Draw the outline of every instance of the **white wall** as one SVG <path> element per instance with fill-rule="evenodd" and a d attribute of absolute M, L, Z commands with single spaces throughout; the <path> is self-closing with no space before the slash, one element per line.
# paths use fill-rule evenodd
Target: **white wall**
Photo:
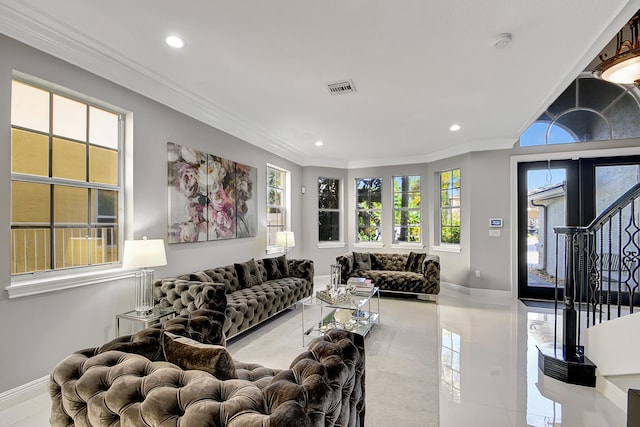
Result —
<path fill-rule="evenodd" d="M 10 299 L 4 289 L 10 282 L 9 249 L 10 243 L 10 100 L 12 73 L 14 69 L 101 100 L 132 112 L 134 117 L 133 174 L 134 189 L 133 206 L 133 226 L 125 231 L 128 237 L 140 238 L 144 235 L 165 239 L 167 231 L 167 164 L 166 143 L 170 141 L 251 165 L 258 168 L 258 182 L 255 189 L 258 205 L 259 224 L 257 237 L 224 241 L 176 245 L 169 245 L 167 250 L 168 266 L 156 269 L 156 278 L 265 256 L 266 231 L 264 222 L 265 212 L 266 162 L 291 170 L 292 187 L 300 189 L 302 177 L 301 167 L 112 83 L 8 38 L 0 35 L 0 144 L 0 170 L 5 178 L 0 181 L 0 196 L 5 202 L 0 205 L 0 216 L 4 224 L 0 227 L 0 244 L 5 260 L 0 266 L 0 322 L 2 326 L 0 340 L 0 393 L 48 374 L 56 363 L 72 351 L 101 344 L 114 337 L 114 314 L 132 309 L 133 299 L 132 282 L 125 280 L 26 297 Z M 299 191 L 292 191 L 292 227 L 297 234 L 302 232 L 301 196 Z M 297 257 L 303 252 L 296 247 L 290 255 Z"/>
<path fill-rule="evenodd" d="M 517 225 L 511 222 L 510 213 L 510 199 L 509 194 L 510 188 L 509 163 L 511 150 L 496 150 L 471 153 L 468 176 L 466 186 L 470 200 L 470 210 L 467 224 L 470 224 L 470 239 L 469 243 L 470 257 L 469 287 L 476 289 L 485 289 L 505 291 L 511 291 L 510 279 L 511 255 L 515 255 L 515 249 L 511 250 L 511 232 L 515 233 Z M 499 237 L 489 237 L 489 218 L 503 218 L 503 228 L 493 230 L 501 232 Z M 475 276 L 475 270 L 480 270 L 480 278 Z"/>

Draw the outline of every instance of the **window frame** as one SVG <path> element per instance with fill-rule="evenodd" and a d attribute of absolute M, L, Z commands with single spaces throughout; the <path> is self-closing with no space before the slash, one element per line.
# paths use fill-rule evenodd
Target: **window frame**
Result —
<path fill-rule="evenodd" d="M 317 180 L 318 210 L 318 247 L 321 248 L 344 247 L 343 232 L 343 179 L 337 178 L 319 176 Z M 321 240 L 320 225 L 320 212 L 338 212 L 338 240 Z M 337 194 L 338 208 L 320 208 L 320 180 L 324 180 L 322 179 L 337 181 Z"/>
<path fill-rule="evenodd" d="M 267 163 L 266 168 L 266 206 L 265 210 L 266 220 L 265 226 L 266 230 L 266 250 L 267 254 L 278 253 L 284 253 L 285 250 L 275 245 L 275 241 L 271 242 L 270 235 L 271 228 L 279 228 L 275 231 L 291 231 L 291 219 L 290 215 L 291 207 L 291 175 L 290 171 L 281 167 Z M 283 174 L 282 184 L 281 187 L 272 187 L 282 191 L 282 203 L 279 205 L 269 204 L 269 196 L 271 187 L 269 179 L 271 169 Z M 278 208 L 283 210 L 282 216 L 285 223 L 272 226 L 270 222 L 269 213 L 270 208 Z"/>
<path fill-rule="evenodd" d="M 437 227 L 437 236 L 438 242 L 436 246 L 439 250 L 458 252 L 460 251 L 462 223 L 462 202 L 461 204 L 462 189 L 461 168 L 453 168 L 443 170 L 438 173 L 438 193 L 437 198 L 439 202 L 438 204 Z M 459 210 L 458 219 L 458 242 L 443 242 L 443 230 L 445 226 L 442 222 L 443 212 L 447 210 L 451 211 L 455 209 Z M 450 191 L 458 188 L 458 205 L 453 205 L 443 204 L 442 195 L 445 191 Z M 451 172 L 452 179 L 450 179 L 446 188 L 443 187 L 442 177 L 446 172 Z M 452 186 L 454 173 L 456 171 L 458 171 L 458 186 Z M 450 217 L 454 217 L 450 212 Z M 449 228 L 454 228 L 454 226 L 449 226 Z"/>
<path fill-rule="evenodd" d="M 392 236 L 392 241 L 394 245 L 415 245 L 422 246 L 423 238 L 422 234 L 423 232 L 423 225 L 421 200 L 422 190 L 422 179 L 421 175 L 418 174 L 414 175 L 400 175 L 392 177 L 393 182 L 392 201 L 393 199 L 392 208 L 392 219 L 393 223 L 392 228 L 393 231 Z M 396 212 L 407 212 L 407 216 L 411 212 L 417 212 L 420 221 L 417 226 L 412 224 L 412 228 L 418 227 L 420 231 L 418 236 L 418 240 L 413 241 L 405 240 L 398 240 L 396 237 Z M 417 193 L 420 199 L 418 207 L 401 206 L 399 207 L 396 206 L 396 195 L 399 194 L 406 193 L 403 191 L 396 191 L 396 179 L 400 179 L 404 182 L 406 180 L 411 181 L 411 178 L 417 178 L 418 182 L 418 188 Z M 415 191 L 407 191 L 407 193 L 416 193 Z"/>
<path fill-rule="evenodd" d="M 384 205 L 383 200 L 383 177 L 360 177 L 358 178 L 354 178 L 354 184 L 355 218 L 355 245 L 364 246 L 376 246 L 383 245 L 384 226 L 383 225 L 383 209 Z M 358 183 L 365 180 L 380 180 L 380 208 L 360 208 L 358 205 Z M 378 228 L 380 232 L 379 238 L 376 240 L 360 240 L 359 235 L 359 221 L 360 213 L 364 212 L 373 213 L 378 213 L 380 219 Z M 368 192 L 369 196 L 368 199 L 371 200 L 371 192 L 369 188 Z"/>
<path fill-rule="evenodd" d="M 90 147 L 107 148 L 115 151 L 118 157 L 116 174 L 117 184 L 94 183 L 89 181 L 75 181 L 51 176 L 51 169 L 47 176 L 32 175 L 18 172 L 10 172 L 10 182 L 43 183 L 51 186 L 62 185 L 68 187 L 79 187 L 88 191 L 88 229 L 96 229 L 99 225 L 99 214 L 95 209 L 98 190 L 117 191 L 117 204 L 116 208 L 117 220 L 114 224 L 116 231 L 113 235 L 117 240 L 117 259 L 99 264 L 55 268 L 53 263 L 50 269 L 10 274 L 10 284 L 6 288 L 10 298 L 36 294 L 91 284 L 100 283 L 131 276 L 132 272 L 122 271 L 121 260 L 127 217 L 125 207 L 129 198 L 125 189 L 131 186 L 124 182 L 124 169 L 130 170 L 132 166 L 125 156 L 129 128 L 128 124 L 132 119 L 132 114 L 110 104 L 92 97 L 15 70 L 12 77 L 12 87 L 14 81 L 47 92 L 49 99 L 49 128 L 47 132 L 9 122 L 10 129 L 22 130 L 46 136 L 50 144 L 56 137 L 75 142 L 74 139 L 55 134 L 51 122 L 53 114 L 52 101 L 56 95 L 81 103 L 86 110 L 87 125 L 86 134 L 90 134 L 88 111 L 94 108 L 108 112 L 117 116 L 118 123 L 117 136 L 117 148 L 91 144 L 90 140 L 82 141 L 88 151 Z M 47 229 L 56 230 L 55 218 L 50 217 Z M 54 207 L 52 199 L 48 205 L 52 211 Z M 91 219 L 91 212 L 95 213 L 95 219 Z M 87 156 L 87 168 L 90 160 Z M 14 95 L 11 91 L 10 98 Z"/>

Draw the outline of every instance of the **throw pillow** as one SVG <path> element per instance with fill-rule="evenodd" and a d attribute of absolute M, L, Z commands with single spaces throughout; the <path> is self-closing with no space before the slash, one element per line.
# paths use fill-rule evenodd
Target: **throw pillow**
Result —
<path fill-rule="evenodd" d="M 267 272 L 267 279 L 270 280 L 281 279 L 289 276 L 288 262 L 285 255 L 280 256 L 272 258 L 267 258 L 263 259 L 264 266 Z"/>
<path fill-rule="evenodd" d="M 246 288 L 263 283 L 262 276 L 259 271 L 257 264 L 253 258 L 247 262 L 241 263 L 234 263 L 241 289 L 242 288 Z"/>
<path fill-rule="evenodd" d="M 365 253 L 353 252 L 354 260 L 354 268 L 361 271 L 367 271 L 372 269 L 371 257 L 369 253 Z"/>
<path fill-rule="evenodd" d="M 426 256 L 426 253 L 420 253 L 410 252 L 405 267 L 405 271 L 421 273 L 422 264 Z"/>
<path fill-rule="evenodd" d="M 218 345 L 204 344 L 190 338 L 184 337 L 168 332 L 164 332 L 164 342 L 163 347 L 165 354 L 165 359 L 169 362 L 174 364 L 185 370 L 199 370 L 207 372 L 222 380 L 238 378 L 234 363 L 232 358 L 225 347 Z"/>

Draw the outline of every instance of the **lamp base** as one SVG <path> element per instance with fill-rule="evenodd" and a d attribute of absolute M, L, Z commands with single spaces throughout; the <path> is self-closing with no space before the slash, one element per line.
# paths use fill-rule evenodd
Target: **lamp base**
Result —
<path fill-rule="evenodd" d="M 134 307 L 135 311 L 141 314 L 148 314 L 152 312 L 154 306 L 153 301 L 153 290 L 154 272 L 153 270 L 144 268 L 145 269 L 138 269 L 135 274 L 135 305 Z"/>

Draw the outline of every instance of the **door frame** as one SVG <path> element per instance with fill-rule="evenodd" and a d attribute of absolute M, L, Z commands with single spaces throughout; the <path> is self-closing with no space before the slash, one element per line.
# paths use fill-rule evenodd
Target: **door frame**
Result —
<path fill-rule="evenodd" d="M 554 300 L 556 290 L 552 287 L 528 287 L 527 282 L 527 226 L 528 222 L 527 209 L 520 209 L 520 206 L 528 205 L 527 194 L 527 170 L 543 170 L 549 167 L 556 169 L 565 167 L 566 173 L 565 201 L 566 205 L 566 226 L 588 226 L 595 217 L 595 200 L 593 196 L 596 190 L 595 185 L 596 167 L 601 166 L 612 166 L 619 165 L 640 164 L 640 155 L 621 156 L 616 156 L 581 158 L 576 158 L 569 160 L 564 160 L 521 162 L 517 164 L 517 199 L 516 206 L 517 214 L 516 231 L 518 243 L 516 261 L 517 277 L 517 297 L 521 299 L 535 299 Z M 558 291 L 558 298 L 563 299 L 563 290 L 561 287 Z"/>
<path fill-rule="evenodd" d="M 558 149 L 562 151 L 543 152 L 536 147 L 527 149 L 515 148 L 521 153 L 510 155 L 509 177 L 510 189 L 510 244 L 510 261 L 511 281 L 509 291 L 512 299 L 518 299 L 518 258 L 517 254 L 518 240 L 518 164 L 525 162 L 572 159 L 581 158 L 587 159 L 597 157 L 613 157 L 636 156 L 640 155 L 640 147 L 637 140 L 629 140 L 629 142 L 617 141 L 618 148 L 595 148 L 588 151 L 581 147 L 590 146 L 603 146 L 603 143 L 581 143 L 577 150 L 566 150 L 570 146 L 543 147 L 547 150 Z M 530 154 L 522 154 L 528 150 Z"/>
<path fill-rule="evenodd" d="M 582 192 L 579 177 L 581 164 L 579 160 L 555 160 L 551 161 L 520 162 L 517 167 L 517 208 L 518 206 L 516 229 L 518 235 L 517 258 L 517 296 L 521 299 L 531 299 L 554 300 L 556 290 L 552 287 L 528 287 L 527 246 L 527 232 L 528 218 L 527 209 L 520 209 L 520 205 L 525 207 L 528 203 L 527 171 L 532 170 L 544 170 L 548 168 L 557 169 L 564 168 L 566 172 L 565 203 L 565 225 L 580 225 L 580 210 L 573 207 L 580 206 L 580 196 Z M 558 297 L 563 299 L 563 288 L 558 288 Z M 547 236 L 547 240 L 553 238 L 555 236 Z"/>

